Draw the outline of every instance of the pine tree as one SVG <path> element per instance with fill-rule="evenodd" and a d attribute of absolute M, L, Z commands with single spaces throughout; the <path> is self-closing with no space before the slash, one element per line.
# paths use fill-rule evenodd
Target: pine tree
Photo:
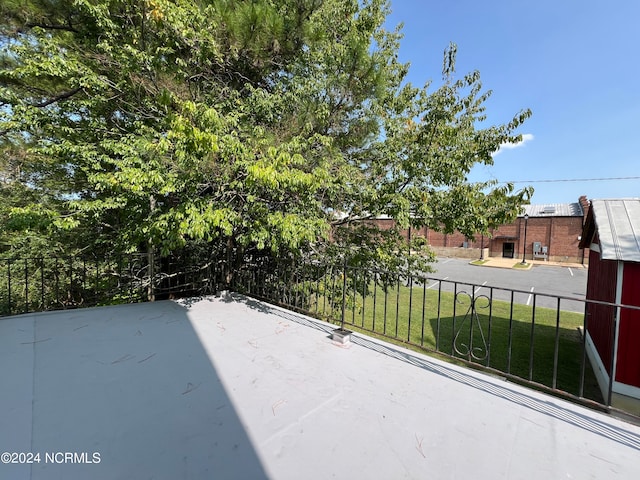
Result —
<path fill-rule="evenodd" d="M 454 79 L 455 47 L 447 50 L 442 87 L 432 91 L 405 83 L 408 66 L 397 61 L 401 31 L 385 31 L 384 23 L 389 7 L 387 1 L 327 0 L 34 0 L 4 3 L 0 9 L 2 56 L 0 60 L 0 140 L 5 151 L 21 144 L 21 165 L 30 174 L 8 187 L 19 196 L 3 205 L 4 230 L 24 228 L 18 218 L 37 220 L 39 236 L 64 240 L 69 250 L 116 251 L 158 250 L 163 254 L 201 242 L 234 250 L 240 260 L 247 255 L 286 257 L 318 250 L 328 255 L 349 248 L 352 256 L 388 265 L 402 265 L 400 228 L 423 225 L 473 235 L 512 218 L 531 191 L 467 182 L 467 174 L 476 163 L 492 164 L 491 154 L 503 143 L 517 141 L 516 129 L 531 112 L 522 112 L 506 125 L 480 129 L 485 98 L 477 72 Z M 396 219 L 398 228 L 385 232 L 375 230 L 362 220 L 384 214 Z M 15 252 L 16 242 L 5 236 Z"/>

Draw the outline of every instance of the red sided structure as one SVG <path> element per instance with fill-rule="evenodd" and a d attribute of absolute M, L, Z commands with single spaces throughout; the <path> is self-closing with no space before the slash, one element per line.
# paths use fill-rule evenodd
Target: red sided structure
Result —
<path fill-rule="evenodd" d="M 587 291 L 587 299 L 625 305 L 640 306 L 640 199 L 630 199 L 593 200 L 584 226 L 580 247 L 590 249 Z M 586 337 L 588 354 L 605 399 L 608 398 L 610 378 L 613 374 L 612 393 L 640 399 L 640 310 L 589 303 L 587 309 L 588 318 Z"/>

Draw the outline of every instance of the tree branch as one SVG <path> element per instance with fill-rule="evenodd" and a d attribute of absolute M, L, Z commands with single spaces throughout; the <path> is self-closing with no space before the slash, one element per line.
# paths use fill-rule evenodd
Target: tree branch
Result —
<path fill-rule="evenodd" d="M 43 23 L 28 23 L 24 25 L 28 28 L 34 28 L 36 27 L 44 29 L 55 30 L 60 30 L 67 31 L 75 33 L 79 33 L 79 31 L 73 27 L 69 25 L 41 24 Z"/>
<path fill-rule="evenodd" d="M 68 99 L 69 98 L 81 91 L 81 86 L 74 89 L 63 93 L 43 102 L 33 105 L 36 107 L 42 108 L 62 100 Z"/>
<path fill-rule="evenodd" d="M 341 219 L 330 222 L 330 225 L 335 227 L 353 223 L 354 222 L 360 222 L 373 219 L 376 217 L 370 213 L 369 215 L 365 215 L 357 217 L 348 216 Z"/>

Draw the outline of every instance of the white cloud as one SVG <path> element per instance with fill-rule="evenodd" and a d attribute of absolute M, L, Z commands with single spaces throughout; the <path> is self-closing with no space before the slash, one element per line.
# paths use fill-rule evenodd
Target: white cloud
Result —
<path fill-rule="evenodd" d="M 533 134 L 525 133 L 527 134 L 522 134 L 522 140 L 516 143 L 506 144 L 501 144 L 499 148 L 493 155 L 494 157 L 500 153 L 504 150 L 513 149 L 518 148 L 531 141 L 535 138 Z"/>

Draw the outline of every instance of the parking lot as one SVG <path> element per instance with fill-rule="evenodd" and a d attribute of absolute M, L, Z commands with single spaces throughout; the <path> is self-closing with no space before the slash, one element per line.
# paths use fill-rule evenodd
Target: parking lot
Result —
<path fill-rule="evenodd" d="M 470 265 L 468 259 L 448 258 L 441 258 L 433 265 L 435 272 L 427 275 L 430 281 L 427 286 L 428 289 L 440 288 L 444 291 L 459 291 L 473 292 L 476 296 L 485 295 L 496 299 L 509 301 L 512 295 L 511 290 L 517 291 L 513 296 L 513 302 L 531 305 L 535 301 L 537 306 L 557 308 L 558 302 L 557 297 L 565 297 L 573 299 L 584 299 L 586 294 L 587 276 L 587 268 L 573 266 L 569 267 L 545 265 L 534 265 L 530 270 L 509 269 Z M 561 309 L 580 312 L 584 311 L 584 302 L 561 299 Z"/>

